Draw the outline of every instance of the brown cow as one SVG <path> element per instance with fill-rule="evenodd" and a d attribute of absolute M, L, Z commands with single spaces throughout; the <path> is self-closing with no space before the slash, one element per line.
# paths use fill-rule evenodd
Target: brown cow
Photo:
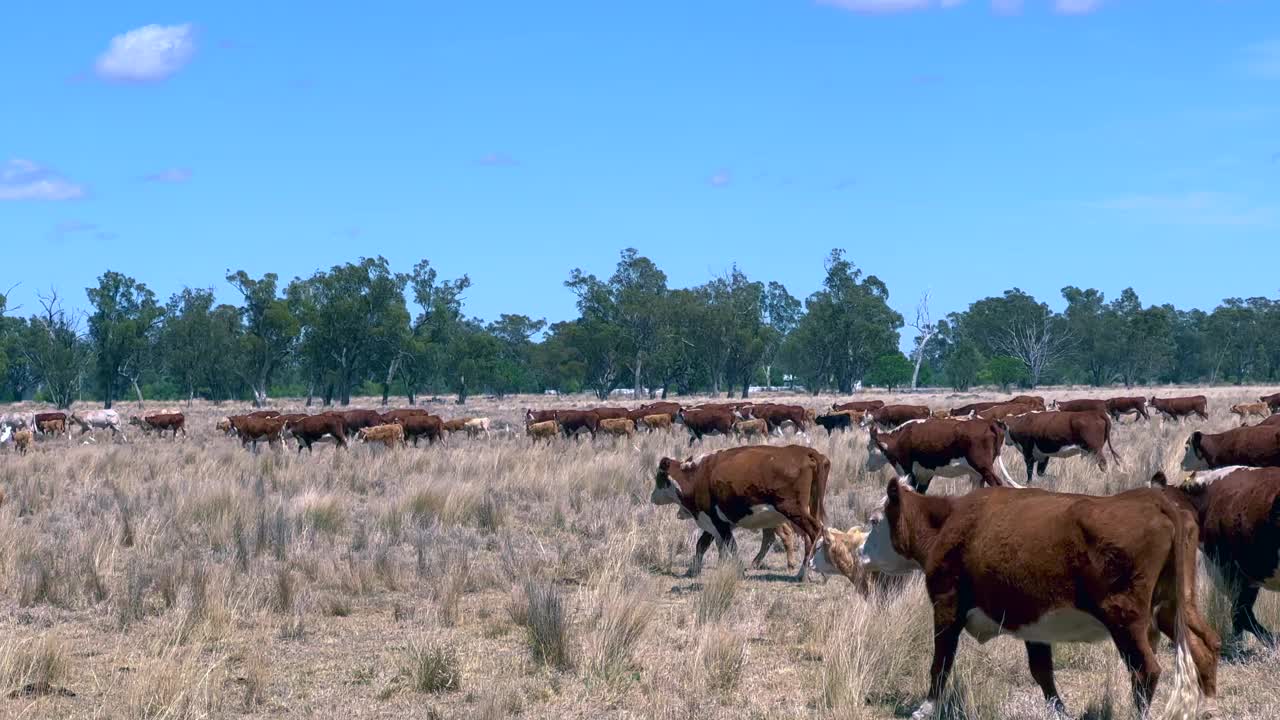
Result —
<path fill-rule="evenodd" d="M 642 406 L 629 412 L 627 416 L 638 423 L 646 417 L 654 415 L 665 415 L 670 421 L 674 421 L 681 409 L 680 403 L 661 401 Z"/>
<path fill-rule="evenodd" d="M 660 460 L 651 499 L 654 505 L 678 504 L 683 512 L 692 517 L 703 532 L 698 541 L 689 575 L 696 576 L 701 570 L 703 556 L 713 540 L 723 555 L 727 549 L 736 555 L 737 548 L 732 532 L 734 528 L 766 529 L 789 523 L 804 536 L 805 553 L 801 561 L 798 579 L 804 581 L 825 521 L 825 496 L 831 461 L 815 450 L 802 446 L 743 446 L 684 461 L 668 458 Z M 763 551 L 752 564 L 758 565 L 763 558 Z"/>
<path fill-rule="evenodd" d="M 723 409 L 699 409 L 695 408 L 682 410 L 678 416 L 678 421 L 686 427 L 690 434 L 690 446 L 702 439 L 706 435 L 714 432 L 724 435 L 731 434 L 733 425 L 736 421 L 736 417 L 731 411 Z"/>
<path fill-rule="evenodd" d="M 258 452 L 257 444 L 259 440 L 265 439 L 270 446 L 281 440 L 281 435 L 286 422 L 276 417 L 255 417 L 247 415 L 229 417 L 229 422 L 233 430 L 239 437 L 243 447 L 248 447 L 252 443 L 254 453 Z"/>
<path fill-rule="evenodd" d="M 543 422 L 555 420 L 556 410 L 540 410 L 526 409 L 525 414 L 526 424 Z"/>
<path fill-rule="evenodd" d="M 554 439 L 560 435 L 562 431 L 558 423 L 554 420 L 548 420 L 539 422 L 531 422 L 526 424 L 526 434 L 530 437 L 533 444 L 536 444 L 539 439 L 546 441 L 548 444 Z"/>
<path fill-rule="evenodd" d="M 464 431 L 467 423 L 471 418 L 462 417 L 460 418 L 455 418 L 443 421 L 442 426 L 443 431 L 451 435 L 455 433 Z"/>
<path fill-rule="evenodd" d="M 416 416 L 421 417 L 430 415 L 429 411 L 419 408 L 410 408 L 406 409 L 394 409 L 381 414 L 382 424 L 395 424 L 400 417 L 412 417 Z"/>
<path fill-rule="evenodd" d="M 430 445 L 443 439 L 443 421 L 435 415 L 427 415 L 425 416 L 407 416 L 398 418 L 395 422 L 404 428 L 406 439 L 410 440 L 416 448 L 419 438 L 426 437 Z"/>
<path fill-rule="evenodd" d="M 1092 412 L 1102 414 L 1109 414 L 1110 412 L 1106 400 L 1094 399 L 1074 399 L 1076 400 L 1054 401 L 1052 405 L 1053 409 L 1066 412 Z"/>
<path fill-rule="evenodd" d="M 1250 427 L 1242 427 L 1215 434 L 1208 434 L 1198 431 L 1192 433 L 1186 442 L 1182 468 L 1188 471 L 1207 470 L 1239 465 L 1255 467 L 1280 467 L 1280 425 L 1259 425 Z"/>
<path fill-rule="evenodd" d="M 1259 423 L 1259 426 L 1280 426 L 1280 414 L 1275 414 L 1268 417 Z"/>
<path fill-rule="evenodd" d="M 259 418 L 270 418 L 279 416 L 281 413 L 275 410 L 258 410 L 260 411 L 255 411 L 245 414 L 244 417 Z"/>
<path fill-rule="evenodd" d="M 594 438 L 599 426 L 600 416 L 593 411 L 571 410 L 561 410 L 555 412 L 554 419 L 559 423 L 566 438 L 573 437 L 581 430 L 587 430 Z"/>
<path fill-rule="evenodd" d="M 382 414 L 374 410 L 360 409 L 353 409 L 334 413 L 342 418 L 344 429 L 347 436 L 354 435 L 358 430 L 383 424 Z"/>
<path fill-rule="evenodd" d="M 130 424 L 140 427 L 144 433 L 149 433 L 154 430 L 162 439 L 166 431 L 171 431 L 174 441 L 180 431 L 185 438 L 187 434 L 185 428 L 185 417 L 183 413 L 166 413 L 150 415 L 140 418 L 132 415 L 129 420 Z"/>
<path fill-rule="evenodd" d="M 1228 467 L 1216 470 L 1195 472 L 1187 482 L 1178 487 L 1169 487 L 1164 472 L 1156 472 L 1151 481 L 1152 485 L 1163 489 L 1169 499 L 1193 513 L 1199 525 L 1199 540 L 1212 578 L 1218 590 L 1228 596 L 1232 603 L 1233 640 L 1238 641 L 1244 632 L 1250 632 L 1266 645 L 1275 647 L 1274 635 L 1255 617 L 1254 608 L 1260 589 L 1280 592 L 1280 469 Z"/>
<path fill-rule="evenodd" d="M 1196 396 L 1169 398 L 1152 397 L 1148 403 L 1167 418 L 1180 420 L 1194 414 L 1204 420 L 1208 420 L 1207 399 L 1204 395 Z"/>
<path fill-rule="evenodd" d="M 1051 458 L 1065 458 L 1083 454 L 1091 456 L 1103 472 L 1107 470 L 1107 462 L 1103 452 L 1105 446 L 1118 464 L 1119 460 L 1110 441 L 1112 422 L 1108 415 L 1088 412 L 1051 411 L 1040 413 L 1031 413 L 1007 418 L 999 423 L 1004 428 L 1006 443 L 1019 449 L 1026 465 L 1028 485 L 1033 481 L 1033 469 L 1043 478 Z"/>
<path fill-rule="evenodd" d="M 1259 402 L 1261 403 L 1242 404 L 1238 404 L 1230 406 L 1230 413 L 1240 416 L 1242 426 L 1246 422 L 1249 417 L 1255 415 L 1266 419 L 1271 413 L 1268 404 Z"/>
<path fill-rule="evenodd" d="M 618 407 L 600 407 L 596 408 L 591 408 L 591 412 L 594 412 L 600 420 L 611 419 L 627 418 L 631 411 L 626 408 Z"/>
<path fill-rule="evenodd" d="M 1010 401 L 1002 400 L 997 401 L 987 401 L 972 403 L 950 409 L 950 416 L 955 417 L 965 417 L 974 415 L 990 408 L 1005 404 Z"/>
<path fill-rule="evenodd" d="M 325 413 L 293 420 L 287 420 L 281 437 L 294 437 L 298 443 L 297 450 L 299 455 L 304 448 L 313 453 L 313 444 L 321 439 L 326 435 L 332 436 L 338 447 L 347 447 L 346 419 L 340 414 L 333 414 Z"/>
<path fill-rule="evenodd" d="M 884 430 L 890 430 L 910 421 L 926 419 L 932 417 L 932 412 L 927 406 L 917 405 L 888 405 L 873 411 L 868 411 L 864 414 L 860 424 L 863 428 L 873 424 Z"/>
<path fill-rule="evenodd" d="M 632 437 L 635 433 L 635 424 L 631 419 L 624 417 L 619 418 L 604 418 L 599 421 L 598 430 L 602 433 L 616 437 Z"/>
<path fill-rule="evenodd" d="M 1146 420 L 1151 420 L 1146 408 L 1147 399 L 1143 397 L 1113 397 L 1105 401 L 1107 412 L 1116 423 L 1120 420 L 1121 415 L 1133 414 Z"/>
<path fill-rule="evenodd" d="M 13 439 L 15 447 L 19 454 L 24 455 L 33 447 L 34 441 L 34 433 L 29 427 L 13 432 Z"/>
<path fill-rule="evenodd" d="M 357 432 L 357 438 L 361 443 L 382 442 L 386 448 L 394 448 L 406 445 L 403 426 L 392 423 L 361 429 Z"/>
<path fill-rule="evenodd" d="M 645 415 L 636 420 L 637 427 L 642 427 L 651 432 L 659 430 L 670 430 L 672 426 L 673 421 L 671 416 L 666 414 L 654 414 L 650 415 Z"/>
<path fill-rule="evenodd" d="M 1156 628 L 1172 640 L 1176 651 L 1173 689 L 1165 717 L 1194 718 L 1201 693 L 1211 704 L 1216 693 L 1217 656 L 1221 642 L 1196 606 L 1196 526 L 1194 520 L 1155 490 L 1141 489 L 1107 497 L 1053 493 L 1037 489 L 985 488 L 960 496 L 927 496 L 909 491 L 890 479 L 882 516 L 877 516 L 861 553 L 864 564 L 895 575 L 923 569 L 934 616 L 934 651 L 927 698 L 912 718 L 932 718 L 945 688 L 963 631 L 984 643 L 1000 635 L 1012 635 L 1026 643 L 1030 673 L 1057 714 L 1066 711 L 1053 679 L 1052 643 L 1113 641 L 1130 670 L 1135 707 L 1146 711 L 1161 674 L 1152 635 Z"/>
<path fill-rule="evenodd" d="M 998 421 L 1007 418 L 1032 413 L 1044 412 L 1034 404 L 1019 402 L 1011 402 L 1002 404 L 977 412 L 976 417 L 981 419 Z"/>
<path fill-rule="evenodd" d="M 843 403 L 832 403 L 832 410 L 835 412 L 851 412 L 859 416 L 866 412 L 876 410 L 885 406 L 884 401 L 878 400 L 871 400 L 869 401 L 854 401 Z"/>
<path fill-rule="evenodd" d="M 1259 398 L 1260 402 L 1266 403 L 1270 409 L 1272 413 L 1280 413 L 1280 393 L 1275 393 L 1270 395 L 1262 396 Z"/>
<path fill-rule="evenodd" d="M 54 436 L 61 435 L 66 433 L 66 424 L 65 419 L 57 418 L 52 418 L 45 420 L 37 421 L 36 428 L 41 434 L 45 435 Z"/>
<path fill-rule="evenodd" d="M 755 404 L 740 409 L 738 414 L 744 419 L 760 419 L 766 421 L 770 433 L 782 434 L 782 424 L 789 422 L 794 425 L 797 433 L 805 433 L 810 422 L 809 411 L 801 406 L 795 405 L 771 404 Z"/>
<path fill-rule="evenodd" d="M 1045 401 L 1042 396 L 1028 395 L 1016 395 L 1007 402 L 1033 406 L 1038 410 L 1043 411 L 1047 409 Z"/>
<path fill-rule="evenodd" d="M 740 420 L 733 424 L 733 432 L 735 436 L 739 438 L 750 437 L 767 437 L 769 434 L 769 428 L 767 422 L 761 419 Z"/>
<path fill-rule="evenodd" d="M 871 430 L 866 469 L 873 472 L 890 465 L 898 478 L 908 480 L 913 488 L 926 493 L 933 476 L 956 477 L 969 476 L 976 486 L 983 484 L 1019 486 L 1009 476 L 1000 454 L 1004 439 L 1004 430 L 994 422 L 982 420 L 929 419 L 909 422 L 890 433 L 880 433 L 875 426 Z"/>

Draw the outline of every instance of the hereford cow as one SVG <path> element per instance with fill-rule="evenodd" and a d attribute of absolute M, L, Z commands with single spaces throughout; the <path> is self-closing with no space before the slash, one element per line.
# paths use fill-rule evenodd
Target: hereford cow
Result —
<path fill-rule="evenodd" d="M 1043 412 L 1036 405 L 1028 403 L 1011 401 L 1007 403 L 1000 404 L 975 413 L 975 417 L 986 420 L 999 421 L 1011 417 L 1032 413 Z"/>
<path fill-rule="evenodd" d="M 272 410 L 258 410 L 246 414 L 245 416 L 255 418 L 268 418 L 277 417 L 281 415 L 280 411 Z"/>
<path fill-rule="evenodd" d="M 681 411 L 678 416 L 678 421 L 686 427 L 690 434 L 690 446 L 700 440 L 706 435 L 714 432 L 724 435 L 730 434 L 736 419 L 732 412 L 728 410 L 702 409 L 687 409 Z"/>
<path fill-rule="evenodd" d="M 878 513 L 862 551 L 863 563 L 882 572 L 901 574 L 923 569 L 934 618 L 934 652 L 927 698 L 912 718 L 933 718 L 952 669 L 961 633 L 966 631 L 982 644 L 1002 634 L 1025 641 L 1031 674 L 1056 713 L 1067 713 L 1054 682 L 1052 643 L 1113 641 L 1130 671 L 1135 706 L 1145 712 L 1162 672 L 1153 645 L 1156 628 L 1173 641 L 1176 652 L 1172 693 L 1165 716 L 1194 718 L 1201 694 L 1211 702 L 1216 693 L 1216 670 L 1220 641 L 1196 606 L 1196 526 L 1194 520 L 1159 493 L 1145 488 L 1107 497 L 1053 493 L 1037 489 L 986 488 L 961 496 L 927 496 L 912 492 L 890 479 L 882 515 Z"/>
<path fill-rule="evenodd" d="M 343 414 L 332 414 L 326 413 L 284 422 L 282 437 L 294 437 L 297 441 L 297 451 L 299 455 L 304 448 L 313 454 L 313 445 L 327 435 L 333 438 L 338 447 L 347 447 L 347 427 L 348 423 Z"/>
<path fill-rule="evenodd" d="M 1017 395 L 1010 399 L 1008 403 L 1016 403 L 1024 405 L 1030 405 L 1041 411 L 1045 411 L 1047 409 L 1045 401 L 1042 396 L 1028 395 Z"/>
<path fill-rule="evenodd" d="M 872 425 L 885 430 L 890 430 L 912 420 L 923 420 L 933 416 L 928 406 L 916 405 L 887 405 L 876 410 L 865 412 L 860 423 L 863 428 Z"/>
<path fill-rule="evenodd" d="M 434 415 L 408 416 L 398 418 L 395 422 L 404 428 L 405 437 L 416 447 L 420 438 L 425 437 L 430 445 L 443 440 L 444 435 L 443 422 L 440 418 Z"/>
<path fill-rule="evenodd" d="M 826 429 L 829 435 L 833 434 L 836 430 L 847 430 L 853 427 L 853 422 L 852 411 L 848 412 L 836 412 L 817 416 L 814 420 L 815 424 Z"/>
<path fill-rule="evenodd" d="M 540 410 L 526 409 L 525 414 L 526 423 L 537 423 L 555 420 L 556 410 Z"/>
<path fill-rule="evenodd" d="M 619 418 L 604 418 L 599 421 L 598 431 L 607 435 L 618 437 L 633 437 L 635 433 L 635 424 L 631 419 L 624 417 Z"/>
<path fill-rule="evenodd" d="M 374 410 L 360 409 L 354 409 L 334 413 L 342 419 L 346 436 L 353 436 L 361 429 L 368 427 L 373 427 L 383 424 L 382 414 Z"/>
<path fill-rule="evenodd" d="M 629 409 L 620 407 L 600 407 L 596 408 L 591 408 L 591 412 L 594 412 L 600 420 L 613 419 L 628 418 L 630 411 Z"/>
<path fill-rule="evenodd" d="M 871 400 L 869 401 L 854 401 L 843 403 L 833 403 L 832 408 L 833 412 L 849 412 L 859 416 L 866 412 L 876 410 L 885 406 L 884 401 L 878 400 Z"/>
<path fill-rule="evenodd" d="M 794 425 L 797 433 L 805 433 L 810 422 L 809 413 L 805 408 L 795 405 L 771 404 L 756 404 L 741 408 L 739 412 L 743 419 L 760 419 L 765 421 L 769 428 L 769 432 L 781 435 L 783 423 L 789 422 Z"/>
<path fill-rule="evenodd" d="M 759 437 L 763 438 L 769 436 L 769 428 L 767 422 L 761 419 L 751 419 L 738 421 L 733 424 L 733 434 L 738 438 L 742 438 Z"/>
<path fill-rule="evenodd" d="M 751 529 L 775 528 L 788 522 L 804 536 L 805 548 L 797 579 L 806 579 L 817 540 L 825 523 L 825 496 L 830 466 L 829 460 L 816 450 L 802 446 L 743 446 L 684 461 L 664 457 L 659 464 L 650 501 L 655 505 L 676 504 L 694 519 L 703 532 L 698 541 L 689 575 L 696 576 L 701 570 L 703 556 L 714 539 L 722 555 L 727 550 L 735 554 L 737 549 L 732 530 L 736 527 Z M 752 564 L 757 566 L 764 556 L 761 552 Z"/>
<path fill-rule="evenodd" d="M 33 417 L 32 429 L 37 431 L 43 433 L 42 425 L 54 421 L 58 421 L 53 427 L 61 426 L 65 432 L 66 414 L 61 412 L 50 412 L 46 413 L 36 413 Z"/>
<path fill-rule="evenodd" d="M 671 416 L 666 414 L 652 414 L 640 417 L 636 422 L 638 428 L 643 428 L 650 432 L 661 430 L 670 430 L 672 426 L 673 420 Z"/>
<path fill-rule="evenodd" d="M 1110 441 L 1112 422 L 1108 415 L 1089 412 L 1052 411 L 1009 417 L 999 422 L 1005 431 L 1005 442 L 1019 449 L 1026 465 L 1028 485 L 1033 481 L 1033 469 L 1039 476 L 1044 477 L 1050 458 L 1065 458 L 1083 454 L 1092 457 L 1102 471 L 1107 470 L 1107 462 L 1103 452 L 1105 446 L 1118 464 L 1119 460 Z"/>
<path fill-rule="evenodd" d="M 1156 472 L 1151 481 L 1152 485 L 1162 489 L 1170 500 L 1190 511 L 1198 519 L 1199 541 L 1217 589 L 1231 599 L 1234 640 L 1238 641 L 1244 632 L 1252 633 L 1266 646 L 1275 647 L 1274 635 L 1254 615 L 1254 605 L 1261 589 L 1280 592 L 1280 469 L 1229 467 L 1194 473 L 1189 481 L 1177 487 L 1169 487 L 1164 472 Z"/>
<path fill-rule="evenodd" d="M 574 437 L 579 431 L 586 430 L 594 438 L 599 426 L 600 416 L 593 411 L 569 410 L 555 411 L 554 419 L 559 423 L 566 438 Z"/>
<path fill-rule="evenodd" d="M 933 476 L 956 477 L 968 476 L 976 484 L 1019 486 L 1009 476 L 1000 454 L 1004 439 L 1004 430 L 994 422 L 982 420 L 929 419 L 909 422 L 892 432 L 882 433 L 874 426 L 871 430 L 866 469 L 873 472 L 890 465 L 898 478 L 907 480 L 913 488 L 926 493 Z"/>
<path fill-rule="evenodd" d="M 1107 411 L 1113 420 L 1118 422 L 1121 416 L 1131 414 L 1146 420 L 1151 420 L 1146 408 L 1147 399 L 1143 397 L 1113 397 L 1105 401 Z"/>
<path fill-rule="evenodd" d="M 361 429 L 357 432 L 357 438 L 361 443 L 380 442 L 386 447 L 392 449 L 406 445 L 403 426 L 392 423 Z"/>
<path fill-rule="evenodd" d="M 560 435 L 562 431 L 558 423 L 554 420 L 549 420 L 538 422 L 531 422 L 526 425 L 526 435 L 531 438 L 532 443 L 536 445 L 539 439 L 543 440 L 549 444 L 554 439 Z"/>
<path fill-rule="evenodd" d="M 1273 467 L 1280 466 L 1280 425 L 1260 425 L 1249 427 L 1242 427 L 1215 434 L 1208 434 L 1198 431 L 1192 433 L 1186 442 L 1182 468 L 1189 471 L 1217 469 L 1230 466 Z"/>
<path fill-rule="evenodd" d="M 1266 418 L 1271 414 L 1270 409 L 1266 403 L 1261 403 L 1242 404 L 1238 404 L 1230 406 L 1230 413 L 1241 417 L 1241 424 L 1244 425 L 1248 418 L 1255 415 L 1259 417 Z"/>
<path fill-rule="evenodd" d="M 818 542 L 812 563 L 813 569 L 826 576 L 842 575 L 848 579 L 862 596 L 867 597 L 874 591 L 888 592 L 899 591 L 903 585 L 902 576 L 884 575 L 861 562 L 861 550 L 869 533 L 867 528 L 855 526 L 843 532 L 833 528 L 823 528 L 823 536 Z"/>
<path fill-rule="evenodd" d="M 1149 404 L 1161 413 L 1164 417 L 1180 420 L 1193 414 L 1204 420 L 1208 419 L 1207 397 L 1202 395 L 1186 397 L 1166 398 L 1151 397 Z"/>
<path fill-rule="evenodd" d="M 1280 392 L 1269 395 L 1259 397 L 1259 401 L 1267 404 L 1272 413 L 1280 413 Z"/>
<path fill-rule="evenodd" d="M 252 449 L 255 454 L 258 450 L 257 444 L 259 440 L 266 440 L 269 446 L 273 446 L 282 439 L 282 435 L 285 425 L 285 421 L 276 416 L 268 417 L 255 417 L 248 415 L 234 416 L 228 419 L 233 431 L 240 439 L 243 447 L 248 447 L 252 442 Z"/>
<path fill-rule="evenodd" d="M 673 402 L 661 401 L 642 406 L 629 412 L 627 416 L 638 424 L 645 418 L 654 415 L 663 415 L 667 417 L 669 421 L 673 421 L 679 413 L 681 409 L 681 404 Z"/>
<path fill-rule="evenodd" d="M 82 413 L 78 412 L 73 412 L 67 417 L 81 428 L 80 436 L 98 429 L 110 429 L 113 436 L 119 435 L 124 439 L 124 435 L 119 414 L 114 410 L 108 409 L 90 411 Z"/>
<path fill-rule="evenodd" d="M 1090 412 L 1109 415 L 1110 411 L 1106 400 L 1094 399 L 1074 399 L 1076 400 L 1054 401 L 1051 406 L 1055 410 L 1067 412 Z"/>
<path fill-rule="evenodd" d="M 397 423 L 397 420 L 402 417 L 421 417 L 430 415 L 429 411 L 419 408 L 410 408 L 406 409 L 395 409 L 381 414 L 381 424 L 392 424 Z"/>
<path fill-rule="evenodd" d="M 987 401 L 972 403 L 953 408 L 949 412 L 950 416 L 955 417 L 969 417 L 988 409 L 1005 404 L 1010 401 L 1003 400 L 998 401 Z"/>
<path fill-rule="evenodd" d="M 165 432 L 170 430 L 175 441 L 179 431 L 184 437 L 188 436 L 185 430 L 185 416 L 181 413 L 165 413 L 149 415 L 141 418 L 132 415 L 129 420 L 129 424 L 139 427 L 146 435 L 155 430 L 159 437 L 163 438 Z"/>

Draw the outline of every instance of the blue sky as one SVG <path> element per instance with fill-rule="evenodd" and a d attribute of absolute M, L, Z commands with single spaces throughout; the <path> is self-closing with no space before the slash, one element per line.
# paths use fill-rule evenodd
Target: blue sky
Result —
<path fill-rule="evenodd" d="M 56 287 L 73 305 L 84 306 L 83 289 L 108 267 L 141 278 L 163 298 L 184 286 L 213 286 L 230 301 L 224 270 L 277 271 L 285 280 L 364 255 L 383 254 L 404 271 L 425 256 L 447 277 L 470 273 L 469 313 L 486 318 L 512 311 L 557 320 L 574 316 L 573 297 L 561 284 L 575 265 L 607 276 L 623 247 L 636 246 L 684 287 L 739 264 L 752 278 L 780 280 L 800 298 L 817 289 L 828 249 L 842 246 L 861 268 L 887 281 L 893 305 L 908 315 L 923 291 L 932 290 L 935 316 L 1016 285 L 1058 305 L 1064 285 L 1096 286 L 1112 297 L 1131 284 L 1145 301 L 1210 308 L 1225 296 L 1278 295 L 1280 197 L 1280 3 L 1262 0 L 757 0 L 637 3 L 500 3 L 361 3 L 345 11 L 299 12 L 283 3 L 25 3 L 0 10 L 0 97 L 0 290 L 21 282 L 10 301 L 33 311 L 36 291 Z"/>

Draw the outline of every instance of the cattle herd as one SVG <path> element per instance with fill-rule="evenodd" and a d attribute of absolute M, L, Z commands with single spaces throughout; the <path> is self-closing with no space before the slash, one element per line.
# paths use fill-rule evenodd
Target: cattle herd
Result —
<path fill-rule="evenodd" d="M 926 699 L 912 717 L 932 718 L 946 685 L 963 631 L 982 642 L 1007 634 L 1025 642 L 1030 672 L 1051 708 L 1066 713 L 1053 674 L 1052 643 L 1111 641 L 1128 665 L 1135 706 L 1146 710 L 1162 672 L 1154 648 L 1162 633 L 1176 648 L 1172 690 L 1164 716 L 1212 715 L 1220 640 L 1198 608 L 1195 587 L 1196 549 L 1200 548 L 1218 590 L 1230 598 L 1234 636 L 1248 633 L 1271 646 L 1275 638 L 1253 613 L 1260 590 L 1280 591 L 1280 397 L 1279 393 L 1229 408 L 1242 425 L 1222 433 L 1189 432 L 1180 466 L 1191 476 L 1177 484 L 1158 471 L 1144 487 L 1109 496 L 1076 495 L 1030 487 L 1053 459 L 1084 455 L 1102 470 L 1121 457 L 1112 444 L 1112 425 L 1126 418 L 1150 422 L 1150 410 L 1177 422 L 1209 418 L 1206 397 L 1127 397 L 1054 401 L 1028 395 L 944 409 L 869 401 L 838 403 L 820 413 L 795 404 L 731 402 L 689 406 L 663 401 L 637 407 L 525 410 L 524 432 L 532 445 L 601 435 L 627 440 L 639 432 L 686 432 L 690 446 L 714 434 L 751 441 L 791 433 L 805 444 L 747 444 L 699 456 L 659 460 L 650 499 L 654 505 L 673 505 L 700 530 L 689 573 L 696 576 L 713 541 L 722 555 L 736 553 L 735 528 L 763 531 L 757 565 L 777 539 L 782 542 L 792 567 L 796 539 L 804 542 L 797 580 L 811 571 L 845 576 L 872 599 L 902 587 L 901 577 L 923 572 L 933 608 L 935 647 Z M 421 408 L 292 414 L 263 410 L 219 419 L 215 428 L 257 452 L 260 440 L 277 447 L 292 438 L 299 453 L 321 441 L 345 448 L 354 439 L 392 448 L 440 442 L 459 431 L 474 439 L 513 429 L 481 417 L 444 419 Z M 892 469 L 883 500 L 865 525 L 842 531 L 828 526 L 825 502 L 832 462 L 808 442 L 814 427 L 833 433 L 863 428 L 867 437 L 867 470 Z M 182 412 L 121 419 L 114 410 L 0 415 L 0 441 L 28 453 L 38 437 L 106 430 L 123 438 L 126 426 L 174 439 L 188 435 Z M 974 489 L 965 495 L 927 495 L 934 477 L 970 478 Z M 1011 478 L 1000 455 L 1007 444 L 1025 459 L 1025 486 Z"/>

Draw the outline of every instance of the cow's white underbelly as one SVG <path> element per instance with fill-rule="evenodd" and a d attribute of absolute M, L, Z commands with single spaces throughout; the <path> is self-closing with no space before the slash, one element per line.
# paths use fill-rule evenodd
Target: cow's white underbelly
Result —
<path fill-rule="evenodd" d="M 912 474 L 919 478 L 930 478 L 936 475 L 949 478 L 964 477 L 979 474 L 972 467 L 965 458 L 956 458 L 946 465 L 935 468 L 928 468 L 915 462 L 912 467 Z"/>
<path fill-rule="evenodd" d="M 1033 457 L 1037 462 L 1049 458 L 1068 458 L 1078 456 L 1087 452 L 1078 445 L 1069 445 L 1061 448 L 1057 451 L 1048 453 L 1042 451 L 1038 449 L 1033 449 Z"/>
<path fill-rule="evenodd" d="M 759 504 L 751 507 L 750 513 L 736 523 L 740 527 L 752 530 L 758 530 L 777 527 L 787 521 L 785 516 L 778 512 L 772 504 Z"/>
<path fill-rule="evenodd" d="M 1074 642 L 1094 643 L 1108 640 L 1111 634 L 1102 623 L 1089 614 L 1074 608 L 1059 608 L 1045 613 L 1035 621 L 1016 629 L 1006 628 L 979 609 L 968 611 L 965 630 L 982 644 L 1000 635 L 1011 635 L 1023 641 L 1043 643 Z"/>

